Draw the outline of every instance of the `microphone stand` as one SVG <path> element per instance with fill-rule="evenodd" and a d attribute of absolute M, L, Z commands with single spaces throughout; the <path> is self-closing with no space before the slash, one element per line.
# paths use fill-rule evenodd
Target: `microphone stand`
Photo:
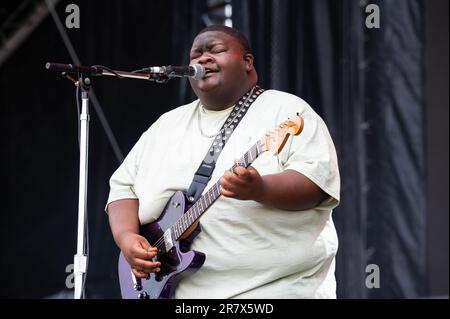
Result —
<path fill-rule="evenodd" d="M 79 185 L 78 212 L 77 241 L 77 251 L 74 257 L 74 299 L 84 299 L 85 295 L 84 286 L 86 275 L 88 262 L 87 247 L 88 239 L 86 234 L 87 226 L 87 198 L 88 166 L 89 136 L 89 95 L 91 87 L 91 81 L 89 76 L 113 76 L 119 78 L 124 78 L 139 79 L 153 81 L 160 83 L 167 83 L 171 77 L 163 73 L 149 73 L 135 72 L 115 71 L 103 66 L 85 66 L 68 64 L 46 63 L 46 69 L 54 71 L 62 71 L 62 75 L 72 80 L 81 89 L 82 101 L 82 105 L 80 117 L 80 132 Z M 67 73 L 75 73 L 78 77 L 78 82 L 71 78 Z M 77 95 L 77 104 L 78 102 L 78 93 Z"/>
<path fill-rule="evenodd" d="M 88 170 L 89 133 L 89 94 L 91 86 L 90 78 L 81 74 L 77 84 L 82 93 L 82 105 L 80 117 L 80 142 L 79 189 L 78 212 L 77 250 L 77 253 L 74 257 L 74 299 L 80 299 L 84 298 L 84 286 L 87 268 L 87 260 L 86 245 L 87 239 L 86 235 L 87 217 L 87 192 Z"/>

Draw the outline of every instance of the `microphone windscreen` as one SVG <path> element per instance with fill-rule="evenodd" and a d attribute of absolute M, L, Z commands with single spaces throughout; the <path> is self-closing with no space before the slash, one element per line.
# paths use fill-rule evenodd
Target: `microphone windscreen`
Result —
<path fill-rule="evenodd" d="M 199 80 L 203 78 L 206 72 L 205 68 L 202 65 L 198 64 L 194 64 L 190 66 L 193 68 L 194 68 L 194 75 L 191 77 L 195 80 Z"/>

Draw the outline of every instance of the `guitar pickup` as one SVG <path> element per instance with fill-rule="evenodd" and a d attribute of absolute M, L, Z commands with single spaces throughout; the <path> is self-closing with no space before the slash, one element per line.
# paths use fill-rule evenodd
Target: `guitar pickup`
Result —
<path fill-rule="evenodd" d="M 174 246 L 173 243 L 172 237 L 172 233 L 170 228 L 168 228 L 164 233 L 164 241 L 166 252 L 167 252 Z"/>

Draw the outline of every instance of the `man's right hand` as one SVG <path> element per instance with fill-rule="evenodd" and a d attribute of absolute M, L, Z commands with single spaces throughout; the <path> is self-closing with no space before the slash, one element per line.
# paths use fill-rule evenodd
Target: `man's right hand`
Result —
<path fill-rule="evenodd" d="M 157 248 L 150 245 L 145 237 L 139 235 L 134 233 L 126 233 L 121 236 L 119 246 L 125 258 L 128 262 L 131 267 L 133 273 L 136 277 L 141 278 L 147 278 L 149 273 L 154 272 L 159 272 L 161 264 L 160 262 L 155 262 L 151 261 L 153 257 L 157 255 Z"/>

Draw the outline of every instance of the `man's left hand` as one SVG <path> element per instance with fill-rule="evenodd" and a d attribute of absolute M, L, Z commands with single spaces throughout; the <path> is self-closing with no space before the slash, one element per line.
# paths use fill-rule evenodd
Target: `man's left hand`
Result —
<path fill-rule="evenodd" d="M 234 170 L 234 172 L 227 170 L 224 174 L 220 179 L 220 191 L 222 195 L 242 200 L 254 200 L 258 201 L 261 197 L 264 189 L 263 180 L 261 176 L 256 169 L 251 166 L 246 168 L 242 166 L 237 166 Z"/>

